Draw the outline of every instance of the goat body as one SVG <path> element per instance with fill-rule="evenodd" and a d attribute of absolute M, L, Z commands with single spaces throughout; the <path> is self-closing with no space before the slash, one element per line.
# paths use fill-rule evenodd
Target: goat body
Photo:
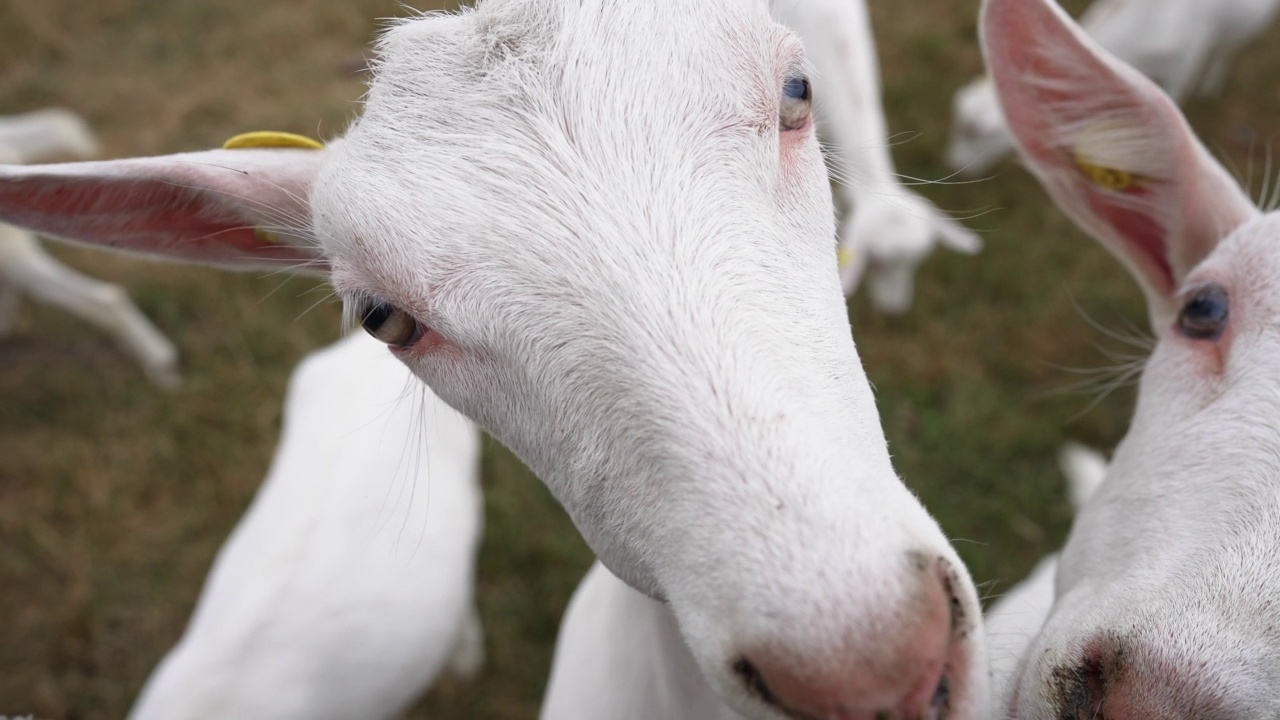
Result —
<path fill-rule="evenodd" d="M 455 669 L 467 675 L 476 672 L 484 655 L 473 597 L 475 560 L 482 525 L 478 430 L 427 390 L 377 342 L 360 332 L 306 358 L 292 376 L 285 404 L 282 436 L 269 472 L 252 505 L 219 552 L 184 636 L 156 668 L 129 716 L 134 720 L 174 720 L 219 717 L 270 720 L 316 720 L 348 718 L 391 718 L 402 712 L 453 659 Z"/>

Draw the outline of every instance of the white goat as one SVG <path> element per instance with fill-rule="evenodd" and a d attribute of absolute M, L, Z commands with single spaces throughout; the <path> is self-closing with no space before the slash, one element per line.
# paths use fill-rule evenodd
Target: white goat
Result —
<path fill-rule="evenodd" d="M 88 125 L 78 114 L 62 108 L 47 108 L 20 114 L 0 116 L 0 143 L 11 148 L 18 155 L 12 162 L 23 163 L 45 162 L 53 158 L 68 159 L 85 159 L 99 156 L 99 145 Z"/>
<path fill-rule="evenodd" d="M 172 388 L 180 382 L 177 349 L 130 301 L 126 293 L 118 286 L 90 278 L 64 265 L 45 251 L 31 231 L 0 224 L 0 337 L 12 333 L 18 304 L 22 294 L 69 312 L 95 325 L 109 334 L 137 359 L 149 379 L 158 386 Z M 47 109 L 19 115 L 0 116 L 0 163 L 29 163 L 58 157 L 87 158 L 97 154 L 97 144 L 84 121 L 72 112 L 59 109 Z"/>
<path fill-rule="evenodd" d="M 1017 678 L 1007 713 L 1013 718 L 1272 718 L 1280 716 L 1280 426 L 1280 214 L 1262 214 L 1195 137 L 1174 103 L 1158 86 L 1093 42 L 1052 0 L 986 0 L 981 22 L 986 60 L 1023 159 L 1056 201 L 1079 225 L 1124 261 L 1145 292 L 1157 342 L 1143 374 L 1132 426 L 1116 452 L 1101 488 L 1082 508 L 1062 553 L 1053 609 Z"/>
<path fill-rule="evenodd" d="M 329 274 L 352 314 L 441 396 L 517 453 L 556 495 L 601 561 L 636 589 L 667 602 L 698 666 L 721 698 L 749 718 L 909 716 L 949 709 L 949 719 L 986 718 L 988 694 L 976 591 L 941 530 L 894 473 L 870 387 L 856 355 L 834 259 L 833 201 L 812 123 L 804 46 L 771 18 L 766 0 L 672 0 L 661 3 L 541 0 L 487 0 L 468 12 L 402 21 L 384 36 L 361 119 L 327 150 L 256 148 L 108 162 L 0 169 L 0 218 L 65 238 L 223 265 L 258 268 L 292 261 Z"/>
<path fill-rule="evenodd" d="M 938 244 L 970 255 L 982 249 L 979 237 L 900 182 L 888 146 L 889 139 L 881 101 L 878 61 L 865 0 L 805 0 L 775 4 L 778 18 L 801 35 L 817 73 L 814 82 L 819 129 L 826 141 L 843 217 L 840 222 L 839 245 L 842 283 L 846 293 L 853 293 L 864 274 L 873 305 L 881 312 L 899 314 L 908 311 L 913 300 L 915 271 Z"/>
<path fill-rule="evenodd" d="M 478 432 L 471 423 L 434 397 L 379 343 L 360 332 L 306 358 L 293 375 L 286 398 L 282 437 L 269 473 L 254 502 L 219 553 L 184 636 L 155 670 L 129 716 L 134 720 L 201 718 L 289 719 L 390 718 L 403 711 L 448 664 L 463 676 L 476 673 L 483 659 L 482 636 L 473 604 L 474 566 L 482 522 Z"/>
<path fill-rule="evenodd" d="M 614 720 L 738 720 L 742 717 L 717 699 L 682 640 L 675 617 L 666 606 L 631 589 L 597 562 L 592 566 L 570 600 L 559 631 L 551 675 L 541 715 L 541 720 L 592 720 L 599 717 Z M 1012 588 L 986 614 L 985 621 L 992 676 L 993 697 L 1000 699 L 1029 643 L 1038 632 L 1053 603 L 1053 578 L 1058 556 L 1052 555 L 1042 561 L 1027 578 Z M 1077 507 L 1101 482 L 1106 463 L 1098 453 L 1073 444 L 1064 447 L 1061 460 L 1070 496 Z"/>
<path fill-rule="evenodd" d="M 1236 52 L 1267 30 L 1280 8 L 1280 0 L 1095 0 L 1080 20 L 1080 25 L 1099 45 L 1157 82 L 1179 103 L 1197 86 L 1202 96 L 1216 95 L 1222 88 Z M 972 175 L 984 173 L 1014 149 L 990 79 L 982 76 L 959 90 L 953 99 L 951 135 L 946 160 L 953 170 Z"/>

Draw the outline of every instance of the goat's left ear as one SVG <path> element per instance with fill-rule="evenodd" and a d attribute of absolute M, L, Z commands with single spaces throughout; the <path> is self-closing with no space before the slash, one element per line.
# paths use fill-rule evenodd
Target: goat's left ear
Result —
<path fill-rule="evenodd" d="M 310 191 L 327 150 L 295 147 L 271 147 L 269 142 L 216 150 L 157 157 L 30 166 L 0 166 L 0 220 L 59 239 L 160 257 L 241 269 L 291 269 L 314 273 L 327 272 L 327 264 L 311 231 Z"/>
<path fill-rule="evenodd" d="M 1053 0 L 984 0 L 980 25 L 984 55 L 1006 118 L 1025 162 L 1057 203 L 1079 225 L 1125 262 L 1146 293 L 1153 325 L 1159 329 L 1173 314 L 1173 296 L 1183 278 L 1213 250 L 1221 239 L 1259 213 L 1234 180 L 1208 153 L 1191 131 L 1179 110 L 1157 85 L 1095 44 Z"/>

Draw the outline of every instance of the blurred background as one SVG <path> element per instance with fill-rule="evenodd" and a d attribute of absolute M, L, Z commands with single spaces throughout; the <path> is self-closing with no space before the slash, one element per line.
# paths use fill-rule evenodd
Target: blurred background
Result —
<path fill-rule="evenodd" d="M 339 312 L 317 283 L 277 276 L 239 275 L 52 248 L 66 262 L 121 285 L 182 351 L 186 384 L 173 393 L 158 392 L 109 338 L 63 312 L 24 303 L 15 335 L 0 339 L 0 711 L 56 720 L 122 718 L 153 665 L 179 636 L 217 549 L 251 500 L 274 449 L 286 377 L 301 356 L 338 338 Z M 1117 375 L 1115 354 L 1136 352 L 1110 335 L 1146 332 L 1141 296 L 1117 263 L 1069 225 L 1026 172 L 1008 160 L 984 181 L 919 188 L 942 208 L 969 216 L 988 244 L 976 259 L 940 251 L 921 270 L 914 309 L 904 317 L 878 317 L 861 296 L 850 303 L 857 344 L 874 384 L 897 468 L 951 535 L 987 597 L 998 594 L 1062 541 L 1071 518 L 1054 455 L 1068 437 L 1110 450 L 1125 431 L 1134 394 L 1128 385 L 1102 397 Z M 12 0 L 0 5 L 0 115 L 60 104 L 85 115 L 102 140 L 107 158 L 209 148 L 242 130 L 279 129 L 327 138 L 339 134 L 359 108 L 361 52 L 386 18 L 410 12 L 393 0 Z M 445 680 L 406 717 L 511 719 L 535 717 L 561 612 L 591 556 L 556 504 L 521 464 L 490 440 L 485 448 L 486 531 L 478 587 L 490 661 L 478 683 Z M 870 0 L 898 170 L 916 178 L 940 178 L 952 93 L 981 69 L 974 29 L 978 0 Z M 1260 187 L 1280 107 L 1280 38 L 1274 30 L 1239 56 L 1220 99 L 1190 101 L 1188 115 L 1208 146 Z"/>

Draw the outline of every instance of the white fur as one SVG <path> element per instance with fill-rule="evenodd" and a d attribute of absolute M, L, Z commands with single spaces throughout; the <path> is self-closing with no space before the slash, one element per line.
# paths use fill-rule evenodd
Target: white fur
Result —
<path fill-rule="evenodd" d="M 878 62 L 869 16 L 864 0 L 805 0 L 774 3 L 775 15 L 802 36 L 816 72 L 814 82 L 820 130 L 827 143 L 828 160 L 836 180 L 837 206 L 842 213 L 839 234 L 842 285 L 851 295 L 865 276 L 872 302 L 879 312 L 903 314 L 912 306 L 915 270 L 938 245 L 971 255 L 981 249 L 980 238 L 901 183 L 890 153 L 887 127 L 881 103 Z"/>
<path fill-rule="evenodd" d="M 1152 718 L 1270 718 L 1280 716 L 1280 525 L 1280 309 L 1280 214 L 1260 214 L 1236 183 L 1195 138 L 1173 102 L 1153 84 L 1094 43 L 1050 0 L 987 0 L 983 14 L 984 50 L 1024 160 L 1063 209 L 1126 264 L 1145 291 L 1157 343 L 1144 371 L 1132 425 L 1113 458 L 1104 482 L 1081 510 L 1064 549 L 1056 579 L 1056 602 L 1015 681 L 1008 716 L 1035 720 L 1061 717 Z M 1186 304 L 1211 282 L 1221 286 L 1230 304 L 1220 337 L 1201 336 L 1178 329 Z M 1114 187 L 1091 179 L 1090 167 L 1116 170 Z"/>
<path fill-rule="evenodd" d="M 100 151 L 99 145 L 86 121 L 72 111 L 61 108 L 47 108 L 20 114 L 0 116 L 0 143 L 10 148 L 17 155 L 7 158 L 4 162 L 23 163 L 47 162 L 53 159 L 84 159 L 98 156 Z"/>
<path fill-rule="evenodd" d="M 667 603 L 698 666 L 719 697 L 749 718 L 862 717 L 870 713 L 915 711 L 941 697 L 938 679 L 946 674 L 952 720 L 984 717 L 987 699 L 977 594 L 939 528 L 895 475 L 870 388 L 855 352 L 834 257 L 833 207 L 822 156 L 810 122 L 781 128 L 783 82 L 807 65 L 800 43 L 772 19 L 763 0 L 677 0 L 655 3 L 488 0 L 472 11 L 403 21 L 383 36 L 363 115 L 329 150 L 243 150 L 0 172 L 0 217 L 68 238 L 251 268 L 282 259 L 326 271 L 356 317 L 376 301 L 429 330 L 395 353 L 419 378 L 520 456 L 558 498 L 603 564 L 638 591 Z M 759 689 L 745 663 L 758 668 L 776 701 Z M 58 192 L 87 179 L 95 195 Z M 162 222 L 170 232 L 151 238 L 144 230 Z M 274 240 L 250 232 L 255 225 L 277 231 Z"/>
<path fill-rule="evenodd" d="M 185 634 L 152 674 L 129 717 L 135 720 L 221 718 L 318 720 L 348 718 L 391 718 L 404 710 L 454 658 L 454 669 L 470 676 L 479 670 L 484 650 L 473 603 L 474 565 L 482 525 L 478 433 L 472 424 L 434 397 L 376 341 L 361 332 L 307 357 L 294 373 L 285 402 L 284 428 L 271 469 L 251 507 L 219 552 Z"/>
<path fill-rule="evenodd" d="M 592 720 L 599 717 L 614 720 L 738 720 L 743 717 L 722 702 L 697 669 L 696 663 L 680 636 L 676 619 L 668 607 L 635 591 L 595 562 L 572 596 L 558 634 L 553 665 L 540 716 L 541 720 Z M 1040 630 L 1054 602 L 1054 578 L 1059 556 L 1048 556 L 985 613 L 984 621 L 991 676 L 992 698 L 1007 698 L 1009 687 L 1027 647 Z"/>
<path fill-rule="evenodd" d="M 1054 582 L 1060 556 L 1053 554 L 1041 560 L 1026 578 L 1011 588 L 983 614 L 990 667 L 992 696 L 997 703 L 1008 701 L 1013 681 L 1031 643 L 1039 633 L 1054 603 Z"/>
<path fill-rule="evenodd" d="M 1017 671 L 1029 646 L 1041 629 L 1055 601 L 1054 584 L 1060 555 L 1054 554 L 1042 559 L 1027 577 L 1011 588 L 983 614 L 992 681 L 992 696 L 997 703 L 1007 703 Z M 1107 460 L 1100 452 L 1074 442 L 1063 445 L 1059 455 L 1059 464 L 1067 483 L 1067 496 L 1077 510 L 1090 498 L 1104 480 L 1107 469 Z"/>
<path fill-rule="evenodd" d="M 177 349 L 131 302 L 122 288 L 86 276 L 66 266 L 44 251 L 34 234 L 14 226 L 0 225 L 0 337 L 13 331 L 20 297 L 25 295 L 73 314 L 105 331 L 136 358 L 150 380 L 159 387 L 172 388 L 180 382 Z M 0 163 L 10 164 L 46 161 L 52 158 L 86 158 L 97 154 L 97 144 L 85 122 L 73 113 L 60 109 L 49 109 L 20 115 L 0 116 Z"/>
<path fill-rule="evenodd" d="M 723 703 L 704 677 L 679 632 L 677 620 L 669 607 L 632 589 L 597 561 L 580 583 L 568 605 L 558 633 L 552 669 L 540 716 L 541 720 L 589 720 L 600 717 L 615 720 L 736 720 L 742 716 Z"/>
<path fill-rule="evenodd" d="M 545 720 L 588 720 L 596 717 L 617 720 L 737 720 L 740 716 L 722 703 L 697 671 L 695 663 L 680 636 L 671 610 L 633 590 L 596 562 L 580 584 L 568 606 L 559 631 L 553 665 L 540 719 Z M 1041 627 L 1053 603 L 1054 576 L 1059 558 L 1055 553 L 1041 561 L 1028 577 L 1009 590 L 984 615 L 994 699 L 1004 698 L 1024 652 Z M 1097 489 L 1106 470 L 1106 460 L 1099 453 L 1073 442 L 1063 447 L 1060 459 L 1070 499 L 1077 508 Z"/>
<path fill-rule="evenodd" d="M 1219 94 L 1236 52 L 1267 30 L 1280 8 L 1280 0 L 1095 0 L 1080 20 L 1081 26 L 1099 45 L 1160 84 L 1175 100 L 1182 101 L 1197 87 L 1203 97 Z M 972 175 L 984 174 L 1014 148 L 991 82 L 985 78 L 978 78 L 959 90 L 953 100 L 952 128 L 947 153 L 947 164 L 954 170 Z"/>

